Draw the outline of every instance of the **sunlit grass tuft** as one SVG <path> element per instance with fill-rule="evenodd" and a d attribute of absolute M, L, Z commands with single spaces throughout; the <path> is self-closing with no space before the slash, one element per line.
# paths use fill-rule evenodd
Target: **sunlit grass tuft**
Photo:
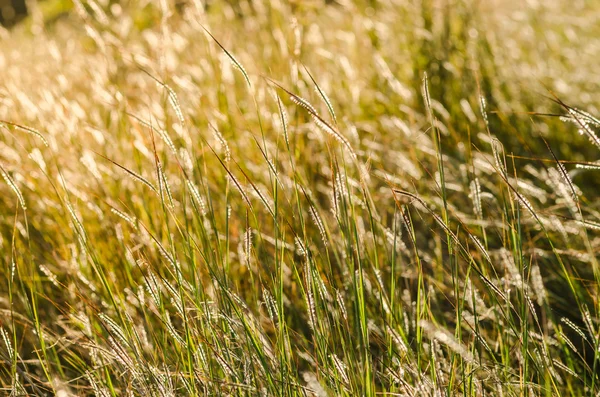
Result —
<path fill-rule="evenodd" d="M 6 33 L 0 47 L 0 239 L 1 270 L 0 377 L 4 393 L 15 395 L 177 396 L 184 395 L 370 396 L 481 395 L 516 396 L 599 395 L 600 349 L 598 168 L 597 69 L 595 59 L 598 7 L 591 3 L 527 2 L 514 11 L 509 2 L 384 0 L 372 2 L 195 1 L 125 2 L 89 1 L 77 1 L 73 12 L 45 25 L 38 17 Z"/>

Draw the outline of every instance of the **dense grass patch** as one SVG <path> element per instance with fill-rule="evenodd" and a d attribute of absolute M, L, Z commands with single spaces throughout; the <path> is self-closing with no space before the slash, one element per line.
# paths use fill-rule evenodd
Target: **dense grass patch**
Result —
<path fill-rule="evenodd" d="M 48 23 L 38 8 L 23 26 L 1 32 L 0 51 L 0 331 L 0 378 L 5 391 L 14 395 L 102 396 L 257 395 L 304 396 L 347 395 L 597 396 L 600 392 L 599 254 L 598 159 L 598 70 L 596 63 L 599 6 L 592 2 L 528 2 L 459 0 L 301 1 L 126 1 L 77 1 L 71 12 Z"/>

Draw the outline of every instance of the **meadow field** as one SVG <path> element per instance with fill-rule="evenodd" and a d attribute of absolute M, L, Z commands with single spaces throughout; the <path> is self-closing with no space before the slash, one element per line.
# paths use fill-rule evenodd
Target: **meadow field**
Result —
<path fill-rule="evenodd" d="M 123 0 L 29 1 L 29 16 L 11 30 L 0 28 L 0 392 L 12 396 L 600 396 L 600 67 L 600 2 L 593 0 L 295 0 Z"/>

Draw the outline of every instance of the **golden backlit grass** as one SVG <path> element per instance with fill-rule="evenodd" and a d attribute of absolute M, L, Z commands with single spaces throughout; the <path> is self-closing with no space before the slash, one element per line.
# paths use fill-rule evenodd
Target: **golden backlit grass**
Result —
<path fill-rule="evenodd" d="M 41 9 L 34 9 L 29 20 L 0 38 L 0 289 L 0 376 L 5 393 L 60 396 L 299 395 L 498 395 L 511 396 L 598 395 L 600 351 L 598 162 L 598 70 L 596 63 L 600 7 L 591 2 L 393 0 L 328 2 L 242 1 L 184 2 L 131 0 L 118 5 L 103 1 L 75 2 L 72 12 L 46 23 Z"/>

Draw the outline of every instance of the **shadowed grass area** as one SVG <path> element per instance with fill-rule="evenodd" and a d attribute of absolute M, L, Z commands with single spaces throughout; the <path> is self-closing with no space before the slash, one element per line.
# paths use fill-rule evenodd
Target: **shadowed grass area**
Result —
<path fill-rule="evenodd" d="M 599 281 L 600 215 L 598 204 L 598 83 L 596 61 L 600 7 L 595 2 L 411 1 L 152 1 L 132 0 L 125 2 L 77 1 L 63 18 L 49 18 L 43 9 L 33 9 L 31 19 L 0 38 L 0 325 L 0 374 L 3 390 L 14 395 L 178 396 L 182 395 L 299 396 L 347 395 L 596 396 L 600 393 Z"/>

